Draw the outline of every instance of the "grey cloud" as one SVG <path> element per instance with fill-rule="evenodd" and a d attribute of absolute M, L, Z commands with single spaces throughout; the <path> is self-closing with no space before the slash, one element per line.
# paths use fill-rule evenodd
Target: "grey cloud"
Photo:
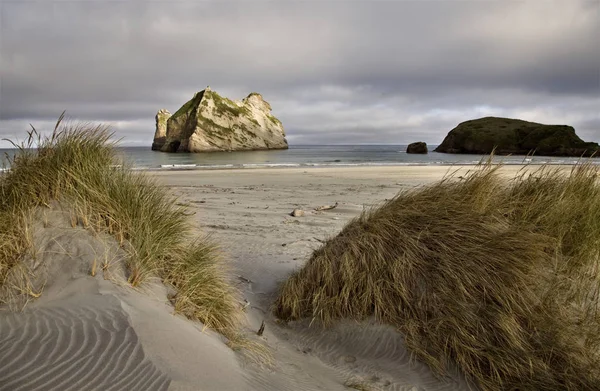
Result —
<path fill-rule="evenodd" d="M 600 4 L 596 1 L 517 2 L 459 1 L 431 2 L 378 1 L 158 2 L 120 1 L 46 2 L 0 1 L 0 134 L 17 134 L 28 122 L 49 124 L 65 109 L 77 119 L 111 122 L 118 136 L 126 142 L 148 144 L 153 133 L 153 117 L 157 109 L 164 107 L 175 110 L 206 84 L 228 96 L 239 99 L 251 91 L 261 91 L 285 125 L 291 141 L 304 143 L 405 142 L 418 138 L 437 143 L 457 123 L 481 114 L 513 115 L 542 122 L 572 123 L 583 138 L 600 139 L 597 117 L 600 107 Z"/>

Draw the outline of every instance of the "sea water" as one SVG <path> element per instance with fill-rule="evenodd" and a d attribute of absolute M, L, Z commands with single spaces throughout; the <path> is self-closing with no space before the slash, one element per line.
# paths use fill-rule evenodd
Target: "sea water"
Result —
<path fill-rule="evenodd" d="M 391 166 L 465 165 L 475 165 L 489 157 L 484 155 L 460 154 L 451 154 L 431 152 L 424 154 L 406 154 L 406 145 L 292 145 L 286 150 L 251 151 L 196 153 L 165 153 L 152 150 L 148 147 L 119 147 L 118 151 L 131 165 L 135 170 L 235 169 L 306 167 Z M 514 156 L 495 156 L 492 162 L 510 165 L 521 164 L 575 164 L 584 160 L 574 157 Z M 14 150 L 0 150 L 3 157 L 14 154 Z M 600 159 L 591 159 L 596 164 L 600 164 Z M 436 146 L 428 146 L 432 151 Z"/>

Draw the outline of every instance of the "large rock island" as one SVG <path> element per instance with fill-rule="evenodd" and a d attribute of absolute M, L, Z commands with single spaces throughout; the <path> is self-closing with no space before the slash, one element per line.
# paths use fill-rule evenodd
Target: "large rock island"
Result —
<path fill-rule="evenodd" d="M 532 153 L 543 156 L 590 156 L 595 153 L 597 157 L 600 151 L 599 144 L 592 142 L 585 142 L 577 136 L 573 127 L 565 125 L 547 125 L 515 119 L 491 117 L 486 117 L 480 119 L 472 120 L 461 123 L 450 131 L 442 143 L 435 150 L 435 152 L 471 154 L 489 154 L 495 149 L 494 153 L 500 155 L 514 154 L 521 155 Z"/>
<path fill-rule="evenodd" d="M 271 106 L 257 93 L 252 93 L 240 101 L 233 101 L 221 96 L 208 87 L 204 90 L 199 92 L 172 115 L 165 109 L 160 110 L 156 116 L 156 129 L 152 149 L 167 152 L 203 152 L 249 150 L 284 149 L 289 148 L 287 142 L 282 124 L 278 119 L 271 115 Z"/>

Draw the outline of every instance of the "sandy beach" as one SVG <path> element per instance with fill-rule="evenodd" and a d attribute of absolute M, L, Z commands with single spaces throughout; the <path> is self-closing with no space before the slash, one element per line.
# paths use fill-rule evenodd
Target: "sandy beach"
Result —
<path fill-rule="evenodd" d="M 269 311 L 278 284 L 303 265 L 309 256 L 326 238 L 336 235 L 346 223 L 364 210 L 395 196 L 398 192 L 436 181 L 455 170 L 459 176 L 475 167 L 373 167 L 294 169 L 270 169 L 155 172 L 150 174 L 177 195 L 181 204 L 188 207 L 201 231 L 209 234 L 219 243 L 232 264 L 245 300 L 250 303 L 247 312 L 250 331 L 256 331 L 264 319 L 266 326 L 263 340 L 273 351 L 275 369 L 260 369 L 250 364 L 244 371 L 248 389 L 291 390 L 345 390 L 349 384 L 362 385 L 367 389 L 406 390 L 460 390 L 469 388 L 460 376 L 443 380 L 438 380 L 424 364 L 410 362 L 410 356 L 403 346 L 401 336 L 388 326 L 345 322 L 327 330 L 316 327 L 307 328 L 309 322 L 284 326 L 278 324 Z M 501 169 L 509 178 L 523 167 L 507 166 Z M 337 204 L 337 208 L 325 211 L 314 211 L 318 207 Z M 289 214 L 296 208 L 303 210 L 305 216 L 293 217 Z"/>
<path fill-rule="evenodd" d="M 232 266 L 231 278 L 241 290 L 240 305 L 245 307 L 247 335 L 268 348 L 272 356 L 270 365 L 258 363 L 226 346 L 222 336 L 173 313 L 167 288 L 157 282 L 149 282 L 136 289 L 127 286 L 122 270 L 107 268 L 90 275 L 90 264 L 95 265 L 99 254 L 114 260 L 123 256 L 113 239 L 107 237 L 99 242 L 86 229 L 69 226 L 67 215 L 40 216 L 44 223 L 35 230 L 34 237 L 41 245 L 38 251 L 48 256 L 46 277 L 50 282 L 41 298 L 29 303 L 24 312 L 5 314 L 0 323 L 0 390 L 92 390 L 97 389 L 184 390 L 466 390 L 470 387 L 459 373 L 444 379 L 437 379 L 425 364 L 413 361 L 403 345 L 402 336 L 390 327 L 370 321 L 360 323 L 344 321 L 331 328 L 309 327 L 310 320 L 280 324 L 270 311 L 279 283 L 304 264 L 312 251 L 364 210 L 395 196 L 398 192 L 438 180 L 451 171 L 460 176 L 475 167 L 361 167 L 357 168 L 267 169 L 149 172 L 150 176 L 178 197 L 178 205 L 184 206 L 197 226 L 197 235 L 209 234 L 220 246 L 224 256 Z M 501 171 L 510 177 L 520 170 L 520 166 L 507 166 Z M 68 238 L 69 248 L 56 249 L 57 237 Z M 289 214 L 296 208 L 305 212 L 297 218 Z M 255 334 L 264 320 L 264 334 L 260 337 Z M 331 210 L 316 210 L 322 206 L 334 206 Z M 70 263 L 64 264 L 65 253 Z"/>
<path fill-rule="evenodd" d="M 187 207 L 201 231 L 212 235 L 221 246 L 240 274 L 254 281 L 253 289 L 265 292 L 272 292 L 278 282 L 304 263 L 306 257 L 328 237 L 336 235 L 349 220 L 359 215 L 364 209 L 378 204 L 395 196 L 398 192 L 438 180 L 454 170 L 465 172 L 474 167 L 357 167 L 353 168 L 275 169 L 205 170 L 160 172 L 156 171 L 149 174 L 179 197 L 179 204 Z M 317 207 L 333 205 L 337 202 L 338 206 L 334 209 L 323 211 L 314 211 Z M 289 214 L 296 208 L 304 211 L 304 216 L 294 218 Z M 517 172 L 519 166 L 503 168 L 508 174 Z"/>
<path fill-rule="evenodd" d="M 357 216 L 366 208 L 378 205 L 402 191 L 439 180 L 450 173 L 461 176 L 476 166 L 418 166 L 414 167 L 360 167 L 299 169 L 295 168 L 272 169 L 166 171 L 150 172 L 153 177 L 179 197 L 179 203 L 187 207 L 201 231 L 212 235 L 220 244 L 240 273 L 255 282 L 254 288 L 271 292 L 279 280 L 283 279 L 296 268 L 302 266 L 307 256 L 327 238 L 336 235 L 349 220 Z M 504 166 L 500 171 L 510 178 L 523 168 L 522 166 Z M 293 217 L 289 214 L 296 208 L 304 210 L 304 217 Z M 332 205 L 338 202 L 336 209 L 315 212 L 318 207 Z"/>

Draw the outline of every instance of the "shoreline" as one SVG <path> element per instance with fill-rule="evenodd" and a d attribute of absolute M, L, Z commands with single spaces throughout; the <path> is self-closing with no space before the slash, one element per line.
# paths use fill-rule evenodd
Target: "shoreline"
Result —
<path fill-rule="evenodd" d="M 166 165 L 163 167 L 129 167 L 128 170 L 135 171 L 144 172 L 150 175 L 172 172 L 237 172 L 260 171 L 283 171 L 287 172 L 302 171 L 334 170 L 338 171 L 351 170 L 360 170 L 364 169 L 371 170 L 402 169 L 422 169 L 426 170 L 431 169 L 472 168 L 480 166 L 485 163 L 429 164 L 409 163 L 401 164 L 393 163 L 385 164 L 371 163 L 365 164 L 341 164 L 337 165 L 319 164 L 291 164 L 287 164 L 231 165 L 200 166 L 198 165 Z M 523 167 L 540 168 L 546 166 L 568 168 L 583 164 L 581 163 L 490 163 L 495 166 L 497 165 L 505 167 Z M 10 167 L 0 167 L 0 175 L 4 172 L 10 171 Z M 600 160 L 591 162 L 592 165 L 600 167 Z M 115 165 L 110 168 L 120 168 L 124 165 Z"/>
<path fill-rule="evenodd" d="M 402 183 L 409 186 L 421 185 L 439 180 L 450 174 L 461 175 L 476 169 L 480 165 L 453 165 L 441 166 L 424 165 L 422 166 L 362 166 L 340 167 L 288 167 L 282 168 L 264 167 L 248 169 L 247 168 L 217 169 L 205 170 L 201 169 L 167 170 L 144 170 L 148 175 L 171 187 L 186 187 L 192 185 L 195 179 L 208 178 L 218 186 L 237 187 L 242 183 L 246 184 L 254 179 L 264 182 L 269 177 L 275 186 L 293 186 L 295 182 L 299 185 L 308 178 L 318 179 L 319 182 L 335 180 L 354 182 L 358 180 L 368 180 L 360 185 L 367 186 L 380 186 L 388 180 L 398 184 Z M 518 165 L 503 165 L 499 170 L 502 175 L 510 178 L 523 170 L 534 171 L 541 169 L 544 165 Z M 566 170 L 575 167 L 575 165 L 553 165 L 552 167 Z"/>
<path fill-rule="evenodd" d="M 375 163 L 353 164 L 297 164 L 293 163 L 263 164 L 221 165 L 207 166 L 191 164 L 171 165 L 164 165 L 161 167 L 132 167 L 131 170 L 155 173 L 164 172 L 195 171 L 237 171 L 260 170 L 318 170 L 322 169 L 329 170 L 347 170 L 367 168 L 372 169 L 399 168 L 442 168 L 465 167 L 476 167 L 487 163 L 461 163 L 452 164 L 431 164 L 409 163 Z M 579 162 L 575 163 L 554 162 L 538 163 L 525 163 L 501 162 L 499 163 L 493 162 L 490 164 L 508 167 L 532 167 L 537 168 L 545 166 L 560 167 L 572 167 L 583 164 Z M 594 161 L 590 164 L 600 166 L 600 160 L 598 162 Z"/>

